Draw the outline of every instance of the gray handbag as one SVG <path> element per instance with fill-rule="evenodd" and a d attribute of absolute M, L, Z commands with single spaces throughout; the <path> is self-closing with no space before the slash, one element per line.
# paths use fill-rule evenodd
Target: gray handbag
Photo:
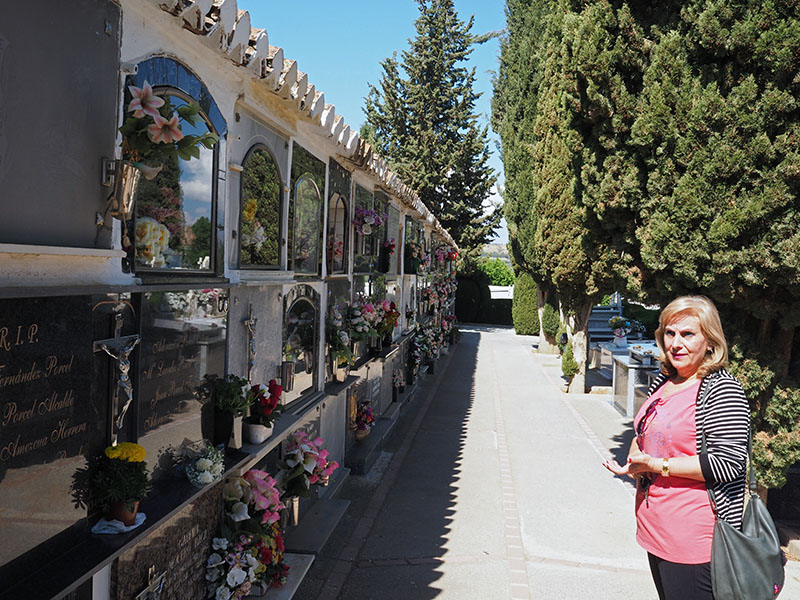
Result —
<path fill-rule="evenodd" d="M 780 547 L 779 537 L 772 518 L 758 494 L 752 458 L 752 434 L 749 430 L 748 437 L 749 475 L 748 484 L 750 497 L 744 512 L 741 532 L 718 516 L 713 490 L 707 486 L 711 506 L 716 518 L 713 536 L 711 562 L 711 575 L 714 600 L 771 600 L 777 597 L 784 584 L 785 575 L 784 570 L 785 558 Z M 706 437 L 702 430 L 701 452 L 706 452 Z"/>

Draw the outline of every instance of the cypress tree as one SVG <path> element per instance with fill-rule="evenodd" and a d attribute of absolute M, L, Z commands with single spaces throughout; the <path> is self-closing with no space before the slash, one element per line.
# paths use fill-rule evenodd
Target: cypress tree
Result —
<path fill-rule="evenodd" d="M 479 125 L 474 106 L 479 94 L 474 91 L 475 70 L 461 66 L 471 52 L 472 45 L 482 40 L 472 34 L 472 17 L 466 23 L 460 20 L 451 0 L 418 0 L 420 15 L 415 24 L 417 35 L 411 40 L 409 49 L 402 52 L 401 64 L 394 56 L 381 61 L 382 76 L 378 87 L 370 86 L 364 109 L 366 120 L 361 133 L 389 162 L 392 169 L 415 189 L 420 198 L 451 234 L 463 253 L 477 256 L 485 243 L 490 241 L 500 218 L 499 209 L 486 210 L 484 206 L 496 177 L 489 166 L 488 129 Z"/>

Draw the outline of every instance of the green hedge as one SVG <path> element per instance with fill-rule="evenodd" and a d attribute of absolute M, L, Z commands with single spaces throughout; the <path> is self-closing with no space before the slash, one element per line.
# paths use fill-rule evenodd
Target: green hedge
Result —
<path fill-rule="evenodd" d="M 516 333 L 520 335 L 538 335 L 540 330 L 538 311 L 537 289 L 533 278 L 527 273 L 522 272 L 517 278 L 514 286 L 512 308 L 512 321 Z"/>
<path fill-rule="evenodd" d="M 512 268 L 500 259 L 485 259 L 478 262 L 477 267 L 487 276 L 490 285 L 503 286 L 509 286 L 514 285 L 515 281 L 514 272 Z"/>

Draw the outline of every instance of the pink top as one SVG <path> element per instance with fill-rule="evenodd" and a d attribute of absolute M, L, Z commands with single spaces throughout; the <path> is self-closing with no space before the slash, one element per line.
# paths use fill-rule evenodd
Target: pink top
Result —
<path fill-rule="evenodd" d="M 713 532 L 715 521 L 704 482 L 673 476 L 663 477 L 659 474 L 652 474 L 648 502 L 645 502 L 645 494 L 640 488 L 636 496 L 637 541 L 646 551 L 667 561 L 685 564 L 698 564 L 710 561 Z M 663 398 L 663 386 L 644 403 L 634 419 L 634 425 L 638 424 L 653 401 L 660 399 L 646 420 L 642 442 L 644 452 L 655 457 L 696 456 L 696 400 L 700 383 L 696 384 Z"/>

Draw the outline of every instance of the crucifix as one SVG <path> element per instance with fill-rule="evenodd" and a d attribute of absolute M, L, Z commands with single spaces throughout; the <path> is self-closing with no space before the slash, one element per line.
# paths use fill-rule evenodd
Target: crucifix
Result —
<path fill-rule="evenodd" d="M 118 435 L 123 426 L 125 417 L 133 398 L 133 386 L 129 375 L 130 365 L 130 355 L 140 340 L 139 335 L 132 335 L 122 336 L 123 318 L 121 310 L 117 310 L 115 316 L 115 328 L 114 337 L 110 339 L 94 341 L 93 352 L 104 352 L 117 361 L 117 367 L 118 373 L 112 399 L 112 412 L 113 420 L 108 427 L 112 446 L 116 446 L 118 442 Z"/>
<path fill-rule="evenodd" d="M 242 320 L 248 331 L 248 365 L 247 369 L 248 381 L 252 381 L 252 371 L 254 367 L 257 352 L 256 348 L 255 331 L 258 319 L 254 315 L 252 302 L 249 305 L 249 314 L 247 319 Z"/>

